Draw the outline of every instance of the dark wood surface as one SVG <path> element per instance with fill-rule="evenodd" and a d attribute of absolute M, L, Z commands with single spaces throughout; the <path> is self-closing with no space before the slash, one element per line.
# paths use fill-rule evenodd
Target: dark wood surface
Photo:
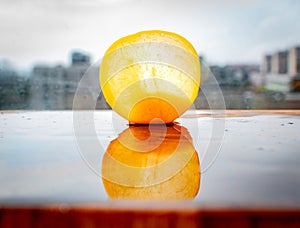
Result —
<path fill-rule="evenodd" d="M 267 210 L 257 209 L 247 210 L 243 209 L 239 210 L 235 209 L 229 210 L 216 209 L 212 210 L 197 209 L 177 208 L 172 207 L 167 209 L 141 209 L 129 207 L 125 208 L 115 207 L 108 207 L 102 208 L 98 206 L 94 207 L 87 206 L 78 208 L 63 208 L 59 207 L 33 208 L 35 207 L 25 208 L 18 207 L 12 208 L 2 208 L 0 211 L 0 227 L 4 228 L 13 227 L 81 227 L 171 227 L 262 227 L 300 227 L 300 210 Z"/>

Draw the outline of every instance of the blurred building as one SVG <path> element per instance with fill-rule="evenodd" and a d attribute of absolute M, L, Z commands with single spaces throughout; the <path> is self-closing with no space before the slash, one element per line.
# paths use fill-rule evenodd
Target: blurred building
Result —
<path fill-rule="evenodd" d="M 259 72 L 259 65 L 258 65 L 237 64 L 233 65 L 219 66 L 216 65 L 210 66 L 210 69 L 216 78 L 218 82 L 221 87 L 240 87 L 247 86 L 249 83 L 249 76 L 254 72 Z"/>
<path fill-rule="evenodd" d="M 277 74 L 286 74 L 288 69 L 288 51 L 279 51 L 281 52 L 276 52 L 272 57 L 272 73 Z"/>
<path fill-rule="evenodd" d="M 280 93 L 284 94 L 290 91 L 300 90 L 300 47 L 294 47 L 289 50 L 282 51 L 276 52 L 272 55 L 268 55 L 264 56 L 261 68 L 261 73 L 265 90 L 268 91 Z"/>
<path fill-rule="evenodd" d="M 64 109 L 64 88 L 66 83 L 64 79 L 65 79 L 65 75 L 66 69 L 62 66 L 57 66 L 53 67 L 45 65 L 38 65 L 34 66 L 30 80 L 30 105 L 29 105 L 31 109 L 53 109 L 55 106 L 55 109 Z"/>
<path fill-rule="evenodd" d="M 99 68 L 91 65 L 90 60 L 90 56 L 86 54 L 78 52 L 73 52 L 71 55 L 71 65 L 65 67 L 60 65 L 56 66 L 40 65 L 34 66 L 32 72 L 30 79 L 30 102 L 29 109 L 44 110 L 57 110 L 72 109 L 73 105 L 73 99 L 80 81 L 85 74 L 90 74 L 89 78 L 94 78 L 85 90 L 88 91 L 93 87 L 99 87 L 99 83 L 95 84 L 93 81 L 98 81 L 99 73 Z M 100 97 L 96 107 L 108 109 L 109 107 L 100 93 Z M 81 109 L 86 109 L 90 107 L 84 101 Z"/>
<path fill-rule="evenodd" d="M 263 67 L 262 71 L 265 73 L 271 73 L 272 69 L 272 55 L 266 55 L 265 57 L 264 55 L 263 62 L 262 67 Z"/>
<path fill-rule="evenodd" d="M 263 61 L 261 67 L 261 71 L 268 74 L 277 74 L 275 75 L 281 74 L 286 75 L 284 74 L 293 75 L 300 73 L 300 47 L 293 47 L 289 50 L 288 50 L 276 52 L 272 55 L 266 55 L 263 57 Z"/>
<path fill-rule="evenodd" d="M 78 51 L 74 51 L 74 53 L 73 51 L 71 56 L 72 64 L 73 65 L 90 65 L 90 57 L 89 55 Z"/>
<path fill-rule="evenodd" d="M 300 47 L 293 47 L 295 48 L 291 48 L 289 52 L 289 62 L 288 71 L 290 75 L 295 75 L 300 73 Z"/>
<path fill-rule="evenodd" d="M 11 69 L 7 69 L 1 68 L 0 71 L 0 109 L 3 110 L 26 109 L 28 105 L 28 99 L 29 91 L 28 78 L 27 78 L 19 73 Z"/>

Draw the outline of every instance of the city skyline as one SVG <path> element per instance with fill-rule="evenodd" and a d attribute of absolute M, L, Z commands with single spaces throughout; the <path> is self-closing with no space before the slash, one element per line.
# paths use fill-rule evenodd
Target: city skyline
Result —
<path fill-rule="evenodd" d="M 294 22 L 300 21 L 300 2 L 291 0 L 285 1 L 248 1 L 226 0 L 221 3 L 215 0 L 209 2 L 203 1 L 151 1 L 125 0 L 103 1 L 91 0 L 82 2 L 76 1 L 63 1 L 39 2 L 34 0 L 28 1 L 12 1 L 2 0 L 0 4 L 0 27 L 2 34 L 0 45 L 0 57 L 9 59 L 19 67 L 29 67 L 38 62 L 45 62 L 51 64 L 59 63 L 66 64 L 70 50 L 74 48 L 79 48 L 91 54 L 95 62 L 102 57 L 106 49 L 118 38 L 142 30 L 157 29 L 173 31 L 186 37 L 195 47 L 199 55 L 204 55 L 211 64 L 260 63 L 264 55 L 276 50 L 287 49 L 293 46 L 300 46 L 300 25 Z"/>

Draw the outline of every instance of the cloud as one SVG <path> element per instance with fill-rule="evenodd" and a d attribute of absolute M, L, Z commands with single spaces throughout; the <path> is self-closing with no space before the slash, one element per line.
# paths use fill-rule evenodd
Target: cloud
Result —
<path fill-rule="evenodd" d="M 107 1 L 103 0 L 89 0 L 85 1 L 73 0 L 63 0 L 42 1 L 34 0 L 20 1 L 0 0 L 0 56 L 9 58 L 26 67 L 37 60 L 48 62 L 61 61 L 65 62 L 69 51 L 73 48 L 80 48 L 92 53 L 95 58 L 100 58 L 111 43 L 121 37 L 141 30 L 158 29 L 173 31 L 185 36 L 196 48 L 199 53 L 205 55 L 210 62 L 221 63 L 241 61 L 259 62 L 262 54 L 266 51 L 286 46 L 292 45 L 300 40 L 300 29 L 298 21 L 300 21 L 300 2 L 289 0 L 285 1 L 273 0 L 260 1 L 256 0 L 196 1 L 174 1 L 168 0 L 164 1 L 120 0 Z"/>

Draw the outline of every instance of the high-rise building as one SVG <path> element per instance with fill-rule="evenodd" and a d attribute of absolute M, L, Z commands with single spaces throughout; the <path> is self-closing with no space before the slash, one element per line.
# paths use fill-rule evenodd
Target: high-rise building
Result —
<path fill-rule="evenodd" d="M 71 59 L 72 61 L 72 65 L 80 65 L 78 64 L 82 65 L 82 64 L 86 65 L 90 65 L 90 56 L 87 54 L 81 52 L 75 51 L 73 52 L 72 53 Z"/>
<path fill-rule="evenodd" d="M 293 75 L 292 76 L 300 73 L 300 47 L 293 47 L 295 48 L 291 48 L 289 54 L 289 62 L 288 71 L 289 75 Z"/>
<path fill-rule="evenodd" d="M 272 57 L 272 73 L 277 74 L 286 74 L 288 70 L 288 51 L 282 51 L 275 53 Z"/>
<path fill-rule="evenodd" d="M 267 73 L 271 73 L 272 71 L 272 55 L 265 55 L 263 59 L 262 70 L 261 68 L 262 72 Z"/>

